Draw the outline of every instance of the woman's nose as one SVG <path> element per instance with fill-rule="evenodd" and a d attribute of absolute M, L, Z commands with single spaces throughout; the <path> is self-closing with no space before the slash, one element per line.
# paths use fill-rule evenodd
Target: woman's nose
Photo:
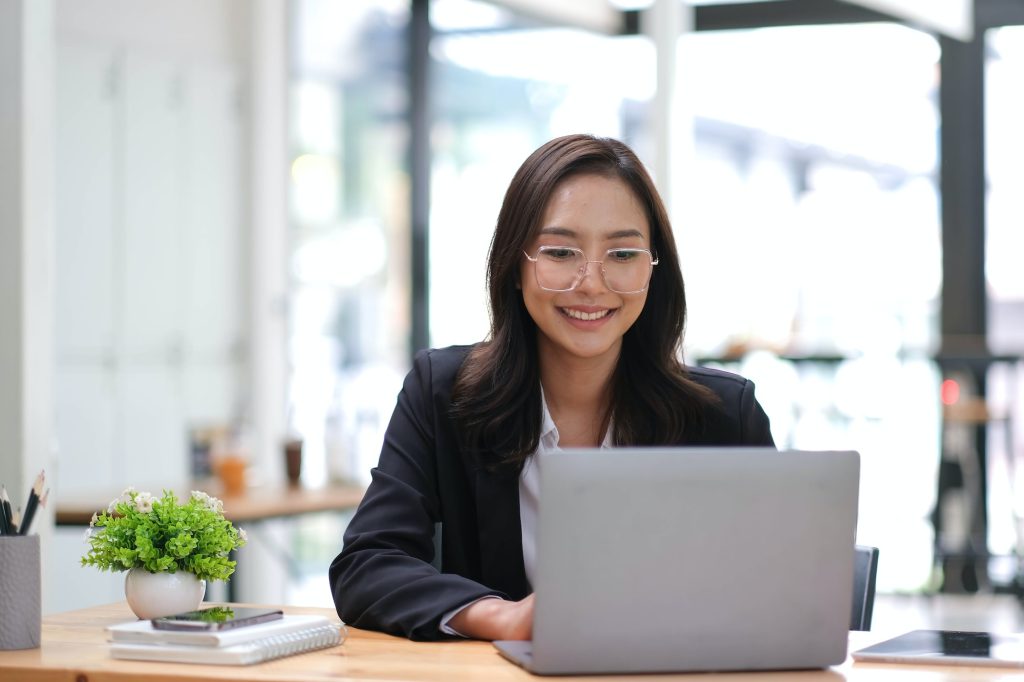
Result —
<path fill-rule="evenodd" d="M 584 264 L 576 289 L 588 293 L 597 293 L 602 292 L 607 289 L 604 279 L 602 269 L 602 263 L 599 261 L 589 261 Z"/>

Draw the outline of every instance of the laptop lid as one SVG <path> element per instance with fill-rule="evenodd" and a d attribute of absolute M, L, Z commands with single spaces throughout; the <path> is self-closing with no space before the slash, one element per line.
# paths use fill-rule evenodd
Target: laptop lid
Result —
<path fill-rule="evenodd" d="M 569 450 L 544 456 L 539 461 L 541 485 L 531 671 L 555 674 L 818 668 L 840 663 L 847 657 L 860 460 L 856 452 L 779 452 L 763 448 L 619 448 L 608 450 Z"/>

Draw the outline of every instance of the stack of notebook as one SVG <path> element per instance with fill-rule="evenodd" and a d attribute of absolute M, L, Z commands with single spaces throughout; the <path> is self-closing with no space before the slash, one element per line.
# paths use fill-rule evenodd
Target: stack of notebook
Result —
<path fill-rule="evenodd" d="M 107 627 L 110 643 L 110 653 L 113 658 L 124 659 L 208 664 L 245 665 L 337 645 L 343 641 L 346 633 L 344 625 L 321 615 L 285 615 L 277 620 L 221 631 L 192 632 L 154 629 L 148 619 Z"/>

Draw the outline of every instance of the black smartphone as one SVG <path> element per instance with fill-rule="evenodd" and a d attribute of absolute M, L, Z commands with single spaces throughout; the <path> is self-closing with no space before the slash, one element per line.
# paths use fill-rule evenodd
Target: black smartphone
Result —
<path fill-rule="evenodd" d="M 283 612 L 278 609 L 269 609 L 242 607 L 212 607 L 153 619 L 152 624 L 155 629 L 186 631 L 220 631 L 265 622 L 282 618 Z"/>

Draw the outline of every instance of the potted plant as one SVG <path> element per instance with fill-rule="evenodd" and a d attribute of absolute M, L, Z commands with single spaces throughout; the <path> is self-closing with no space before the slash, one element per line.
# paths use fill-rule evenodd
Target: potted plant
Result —
<path fill-rule="evenodd" d="M 142 620 L 195 609 L 204 598 L 207 580 L 228 580 L 235 568 L 235 562 L 229 558 L 230 552 L 246 544 L 245 532 L 234 527 L 224 516 L 222 501 L 200 491 L 192 491 L 187 501 L 180 504 L 173 492 L 165 490 L 160 498 L 130 487 L 112 501 L 105 512 L 94 514 L 86 535 L 90 548 L 80 561 L 83 566 L 94 566 L 105 571 L 128 571 L 125 582 L 126 597 L 133 612 Z"/>

